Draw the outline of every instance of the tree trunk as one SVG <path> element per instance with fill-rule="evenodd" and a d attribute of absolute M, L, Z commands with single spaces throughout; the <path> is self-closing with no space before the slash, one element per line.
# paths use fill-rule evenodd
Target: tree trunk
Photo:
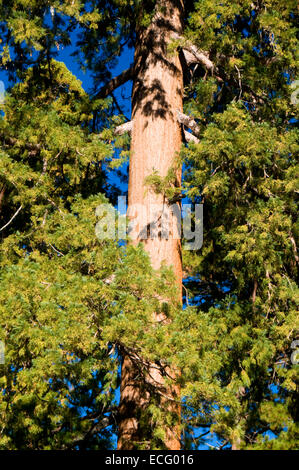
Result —
<path fill-rule="evenodd" d="M 232 449 L 233 451 L 240 450 L 241 442 L 240 438 L 236 438 L 232 443 Z"/>
<path fill-rule="evenodd" d="M 3 199 L 4 197 L 6 187 L 7 186 L 3 185 L 0 191 L 0 211 L 1 213 L 1 208 Z"/>
<path fill-rule="evenodd" d="M 157 194 L 145 184 L 145 178 L 156 170 L 161 177 L 165 177 L 170 169 L 174 168 L 176 159 L 182 143 L 182 131 L 177 119 L 177 110 L 182 111 L 183 91 L 183 73 L 178 55 L 167 51 L 173 33 L 181 34 L 183 27 L 183 2 L 179 0 L 160 0 L 157 4 L 154 16 L 149 27 L 137 31 L 134 66 L 135 72 L 132 99 L 132 139 L 129 175 L 128 212 L 135 225 L 136 242 L 143 241 L 145 249 L 149 255 L 154 269 L 159 269 L 162 262 L 173 267 L 178 287 L 179 302 L 181 301 L 182 269 L 180 240 L 175 232 L 179 219 L 178 211 L 172 210 L 162 194 Z M 118 449 L 130 450 L 147 441 L 151 447 L 151 435 L 148 424 L 143 430 L 139 418 L 148 405 L 151 392 L 147 388 L 145 382 L 150 382 L 152 386 L 163 390 L 163 395 L 171 398 L 162 398 L 162 405 L 177 416 L 179 423 L 180 407 L 175 400 L 179 390 L 175 385 L 171 390 L 163 385 L 164 379 L 161 373 L 155 369 L 149 370 L 148 381 L 141 377 L 140 372 L 128 355 L 124 355 L 122 366 L 120 411 L 118 443 Z M 165 449 L 180 450 L 180 438 L 178 425 L 166 430 Z M 161 216 L 162 212 L 169 223 L 169 237 L 162 236 Z M 174 185 L 181 186 L 181 169 L 176 169 Z M 156 321 L 168 321 L 165 319 L 152 312 Z M 171 376 L 175 377 L 176 371 L 167 371 Z M 176 209 L 181 210 L 178 203 Z"/>

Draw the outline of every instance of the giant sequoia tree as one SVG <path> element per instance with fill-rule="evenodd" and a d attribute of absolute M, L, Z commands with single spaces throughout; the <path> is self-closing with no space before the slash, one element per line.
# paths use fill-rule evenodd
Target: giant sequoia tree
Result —
<path fill-rule="evenodd" d="M 1 367 L 0 448 L 19 449 L 97 449 L 113 447 L 116 433 L 119 449 L 197 448 L 214 433 L 220 448 L 296 448 L 298 409 L 295 399 L 298 385 L 297 365 L 291 362 L 291 344 L 298 333 L 297 246 L 295 132 L 296 93 L 290 85 L 296 78 L 296 1 L 210 1 L 186 2 L 178 0 L 122 1 L 30 1 L 0 2 L 1 66 L 13 84 L 6 97 L 0 124 L 1 152 L 0 170 L 1 290 L 0 338 L 6 344 L 6 361 Z M 135 234 L 124 248 L 115 240 L 98 240 L 95 235 L 96 207 L 103 203 L 114 204 L 118 189 L 108 184 L 108 175 L 129 154 L 128 214 Z M 183 251 L 176 233 L 182 196 L 204 205 L 204 244 L 200 251 Z M 61 49 L 72 44 L 80 64 L 94 79 L 94 88 L 89 95 L 58 56 Z M 113 92 L 131 79 L 132 83 L 132 119 L 126 123 Z M 134 63 L 114 78 L 110 72 L 127 47 L 134 50 Z M 165 236 L 162 220 L 166 220 L 170 232 Z"/>

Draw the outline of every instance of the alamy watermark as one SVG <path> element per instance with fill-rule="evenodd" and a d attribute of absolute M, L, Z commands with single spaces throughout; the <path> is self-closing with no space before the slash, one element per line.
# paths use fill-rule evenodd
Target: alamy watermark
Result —
<path fill-rule="evenodd" d="M 179 239 L 185 239 L 184 249 L 189 250 L 197 250 L 201 248 L 203 243 L 203 204 L 182 204 L 182 207 L 178 204 L 150 204 L 148 207 L 141 204 L 130 205 L 127 211 L 125 195 L 118 198 L 118 205 L 117 210 L 110 204 L 101 204 L 96 209 L 96 215 L 100 219 L 96 225 L 95 230 L 97 238 L 101 240 L 106 239 L 113 239 L 124 240 L 128 236 L 133 240 L 162 239 L 160 240 Z"/>

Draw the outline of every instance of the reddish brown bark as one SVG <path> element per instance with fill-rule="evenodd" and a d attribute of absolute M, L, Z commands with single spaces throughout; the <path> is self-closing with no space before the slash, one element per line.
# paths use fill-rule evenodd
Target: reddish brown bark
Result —
<path fill-rule="evenodd" d="M 135 75 L 132 98 L 132 138 L 129 177 L 129 212 L 137 228 L 137 241 L 142 240 L 149 231 L 150 224 L 159 223 L 159 211 L 155 214 L 150 214 L 150 207 L 164 208 L 169 218 L 170 235 L 168 239 L 160 236 L 150 237 L 143 241 L 146 250 L 155 269 L 160 268 L 162 262 L 173 267 L 177 282 L 179 300 L 181 300 L 182 270 L 180 240 L 174 238 L 171 229 L 177 225 L 176 215 L 170 209 L 162 194 L 157 194 L 145 184 L 145 179 L 156 170 L 161 177 L 165 177 L 170 169 L 174 167 L 176 158 L 182 144 L 182 131 L 177 119 L 177 110 L 182 111 L 183 89 L 183 73 L 178 55 L 168 53 L 168 45 L 174 32 L 180 34 L 182 33 L 183 2 L 179 0 L 159 0 L 150 27 L 138 32 L 135 53 Z M 121 399 L 119 411 L 119 426 L 118 449 L 135 449 L 139 443 L 149 440 L 148 448 L 152 448 L 150 432 L 140 429 L 139 414 L 147 407 L 150 391 L 145 387 L 144 378 L 127 354 L 123 357 L 121 386 Z M 168 388 L 164 385 L 164 376 L 156 369 L 151 369 L 147 380 L 171 399 L 163 398 L 161 404 L 174 414 L 180 415 L 180 407 L 175 400 L 179 391 L 177 387 Z M 179 428 L 175 426 L 171 429 L 166 429 L 165 448 L 175 450 L 180 448 Z M 181 171 L 177 169 L 175 185 L 180 186 L 181 178 Z M 159 317 L 153 312 L 155 319 L 161 321 L 168 319 Z M 145 212 L 135 207 L 139 204 L 145 208 Z M 167 371 L 174 377 L 177 371 Z"/>
<path fill-rule="evenodd" d="M 241 443 L 240 439 L 236 439 L 232 444 L 232 450 L 237 451 L 235 450 L 240 450 L 240 447 Z"/>
<path fill-rule="evenodd" d="M 3 199 L 4 197 L 6 187 L 7 186 L 3 185 L 0 191 L 0 211 L 1 213 L 1 208 Z"/>

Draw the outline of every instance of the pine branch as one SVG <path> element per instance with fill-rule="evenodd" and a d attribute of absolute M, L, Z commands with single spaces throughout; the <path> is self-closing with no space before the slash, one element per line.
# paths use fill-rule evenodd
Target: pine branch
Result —
<path fill-rule="evenodd" d="M 185 130 L 184 131 L 184 136 L 187 143 L 191 142 L 198 143 L 199 143 L 199 139 L 191 133 Z"/>
<path fill-rule="evenodd" d="M 184 114 L 178 110 L 177 111 L 177 116 L 178 122 L 191 129 L 195 134 L 199 135 L 200 133 L 200 128 L 196 122 L 193 118 L 189 116 Z"/>
<path fill-rule="evenodd" d="M 0 133 L 0 137 L 6 145 L 13 146 L 11 147 L 18 146 L 24 146 L 26 150 L 36 153 L 41 150 L 41 144 L 36 144 L 25 142 L 27 143 L 22 143 L 15 138 L 5 135 L 5 133 L 1 132 Z"/>
<path fill-rule="evenodd" d="M 79 438 L 75 439 L 72 443 L 65 447 L 64 450 L 71 449 L 72 449 L 80 444 L 84 444 L 87 440 L 95 434 L 99 433 L 109 426 L 115 424 L 115 420 L 113 416 L 105 416 L 97 423 L 92 423 L 91 427 Z"/>
<path fill-rule="evenodd" d="M 203 65 L 207 70 L 213 71 L 215 67 L 213 62 L 209 58 L 208 53 L 200 50 L 194 45 L 190 41 L 186 41 L 180 34 L 174 33 L 173 35 L 173 39 L 178 40 L 182 40 L 182 44 L 181 47 L 183 51 L 187 65 L 189 66 L 193 64 L 199 63 Z"/>
<path fill-rule="evenodd" d="M 182 41 L 181 48 L 187 66 L 189 67 L 195 64 L 200 64 L 215 77 L 218 82 L 223 82 L 222 78 L 214 74 L 214 72 L 217 72 L 217 68 L 213 62 L 209 57 L 208 52 L 200 50 L 200 49 L 189 41 L 184 39 L 183 37 L 176 33 L 173 34 L 173 39 Z"/>
<path fill-rule="evenodd" d="M 21 205 L 14 214 L 11 218 L 5 225 L 0 228 L 0 232 L 4 230 L 7 226 L 8 227 L 18 214 L 21 210 L 22 209 L 22 205 Z"/>
<path fill-rule="evenodd" d="M 116 127 L 114 131 L 114 134 L 117 135 L 122 135 L 127 132 L 130 133 L 131 133 L 133 124 L 133 121 L 130 121 Z"/>
<path fill-rule="evenodd" d="M 113 102 L 119 113 L 125 117 L 128 123 L 131 120 L 125 116 L 125 115 L 120 106 L 113 92 L 111 94 L 113 101 Z"/>
<path fill-rule="evenodd" d="M 132 66 L 128 69 L 124 70 L 121 74 L 116 77 L 112 79 L 105 85 L 101 88 L 95 96 L 95 99 L 103 99 L 105 98 L 114 91 L 114 90 L 133 78 L 134 70 L 133 66 Z"/>
<path fill-rule="evenodd" d="M 186 47 L 184 45 L 183 50 L 183 51 L 186 62 L 188 66 L 199 63 L 203 65 L 207 70 L 209 70 L 213 71 L 214 69 L 214 64 L 209 58 L 207 55 L 197 49 L 195 45 L 191 45 Z"/>
<path fill-rule="evenodd" d="M 299 262 L 299 258 L 297 252 L 297 248 L 296 243 L 294 237 L 290 234 L 289 238 L 291 242 L 292 246 L 295 259 L 298 264 Z"/>

